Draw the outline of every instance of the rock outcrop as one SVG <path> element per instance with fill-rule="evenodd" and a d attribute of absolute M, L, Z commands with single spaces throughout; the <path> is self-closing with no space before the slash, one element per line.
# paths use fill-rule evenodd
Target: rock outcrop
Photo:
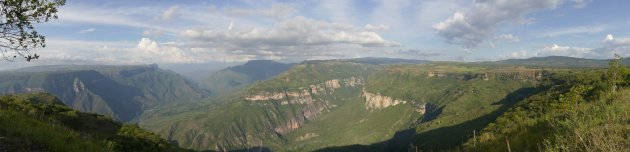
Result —
<path fill-rule="evenodd" d="M 336 89 L 343 87 L 354 87 L 361 86 L 365 83 L 362 79 L 354 77 L 349 78 L 341 79 L 334 79 L 328 80 L 322 83 L 309 85 L 306 87 L 301 87 L 297 89 L 297 91 L 271 92 L 259 92 L 244 98 L 249 101 L 280 101 L 281 105 L 290 104 L 308 104 L 313 102 L 313 95 L 317 95 L 328 94 L 334 93 Z"/>
<path fill-rule="evenodd" d="M 375 110 L 381 109 L 400 104 L 406 104 L 408 101 L 393 98 L 388 96 L 384 96 L 379 94 L 375 94 L 368 92 L 364 89 L 363 88 L 362 95 L 365 99 L 366 105 L 365 109 L 377 109 Z"/>
<path fill-rule="evenodd" d="M 245 97 L 245 100 L 249 101 L 253 104 L 271 105 L 275 104 L 281 106 L 291 104 L 297 104 L 302 105 L 297 112 L 298 113 L 284 122 L 272 127 L 275 132 L 279 134 L 286 134 L 302 126 L 308 120 L 316 117 L 328 109 L 336 106 L 329 103 L 331 102 L 315 96 L 327 95 L 331 95 L 338 89 L 344 87 L 356 87 L 364 85 L 363 79 L 355 77 L 351 77 L 349 78 L 328 80 L 321 83 L 308 85 L 308 86 L 297 88 L 296 91 L 270 92 L 259 92 L 249 96 Z M 272 101 L 270 102 L 264 102 L 266 101 Z"/>
<path fill-rule="evenodd" d="M 376 94 L 368 92 L 364 89 L 363 88 L 362 95 L 365 100 L 365 108 L 369 110 L 377 110 L 401 104 L 413 103 L 414 111 L 423 114 L 426 112 L 426 104 L 419 104 L 414 101 L 408 101 L 378 94 Z"/>

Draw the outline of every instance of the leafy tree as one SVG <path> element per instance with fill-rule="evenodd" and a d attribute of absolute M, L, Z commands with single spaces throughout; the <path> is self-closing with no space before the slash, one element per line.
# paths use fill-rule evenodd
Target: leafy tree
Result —
<path fill-rule="evenodd" d="M 34 28 L 34 23 L 48 22 L 51 19 L 57 19 L 58 7 L 65 4 L 65 0 L 0 0 L 0 51 L 5 61 L 6 60 L 13 60 L 18 56 L 23 57 L 28 61 L 39 58 L 39 55 L 35 54 L 31 55 L 29 51 L 30 49 L 38 47 L 45 47 L 45 36 L 39 34 Z"/>
<path fill-rule="evenodd" d="M 609 67 L 607 72 L 607 76 L 608 82 L 610 85 L 611 92 L 615 92 L 619 84 L 623 84 L 624 83 L 624 79 L 623 79 L 627 74 L 628 76 L 629 71 L 626 66 L 625 66 L 619 62 L 623 59 L 620 55 L 616 54 L 615 54 L 613 59 L 609 62 Z"/>

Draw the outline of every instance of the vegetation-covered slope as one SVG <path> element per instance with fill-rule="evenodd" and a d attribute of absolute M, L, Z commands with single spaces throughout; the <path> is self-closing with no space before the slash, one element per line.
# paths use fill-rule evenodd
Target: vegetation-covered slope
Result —
<path fill-rule="evenodd" d="M 351 60 L 334 60 L 330 61 L 311 61 L 296 65 L 289 70 L 277 76 L 254 85 L 241 95 L 221 104 L 201 103 L 192 106 L 188 105 L 164 107 L 143 115 L 140 126 L 156 132 L 165 138 L 176 141 L 183 147 L 201 150 L 225 150 L 248 149 L 259 147 L 277 151 L 348 150 L 402 151 L 410 148 L 420 147 L 424 150 L 446 150 L 465 142 L 472 130 L 478 130 L 486 126 L 519 101 L 542 90 L 536 87 L 547 74 L 540 69 L 506 65 L 496 65 L 488 66 L 475 64 L 445 63 L 438 63 L 419 65 L 379 65 L 358 63 Z M 555 71 L 567 71 L 562 68 Z"/>
<path fill-rule="evenodd" d="M 143 130 L 135 125 L 124 125 L 104 116 L 90 113 L 84 113 L 69 108 L 63 105 L 60 100 L 49 94 L 40 93 L 30 94 L 10 95 L 0 96 L 0 151 L 116 151 L 184 151 L 176 146 L 171 145 L 165 140 L 154 134 Z"/>
<path fill-rule="evenodd" d="M 93 112 L 110 116 L 117 120 L 124 121 L 131 121 L 137 117 L 144 110 L 150 109 L 160 104 L 197 100 L 203 97 L 202 92 L 194 85 L 190 83 L 180 76 L 172 72 L 160 69 L 154 65 L 148 65 L 146 66 L 56 66 L 36 67 L 12 71 L 5 71 L 0 74 L 0 91 L 4 94 L 13 93 L 36 92 L 47 92 L 57 96 L 67 105 L 75 109 L 87 112 Z"/>
<path fill-rule="evenodd" d="M 460 147 L 472 151 L 504 151 L 508 150 L 529 151 L 626 151 L 630 146 L 630 138 L 626 135 L 630 130 L 629 111 L 630 106 L 628 102 L 630 93 L 627 89 L 628 71 L 623 65 L 621 69 L 612 68 L 606 71 L 602 70 L 577 71 L 554 74 L 538 87 L 545 90 L 522 101 L 500 117 L 493 123 L 487 126 L 477 135 L 476 139 L 470 139 Z"/>
<path fill-rule="evenodd" d="M 286 72 L 254 86 L 237 98 L 219 105 L 213 104 L 202 104 L 194 106 L 183 105 L 161 108 L 145 114 L 141 122 L 141 126 L 157 132 L 167 139 L 176 141 L 183 147 L 204 150 L 208 149 L 217 150 L 226 150 L 243 149 L 264 146 L 275 149 L 283 147 L 287 142 L 284 135 L 296 129 L 307 122 L 341 104 L 337 99 L 348 98 L 347 96 L 359 96 L 360 91 L 358 79 L 369 70 L 370 66 L 352 63 L 321 63 L 317 62 L 297 66 Z M 290 96 L 284 96 L 280 99 L 252 99 L 255 95 L 264 96 L 268 94 L 294 94 Z M 313 75 L 318 77 L 301 77 L 304 75 Z M 316 90 L 310 90 L 311 84 Z"/>
<path fill-rule="evenodd" d="M 282 72 L 288 70 L 293 64 L 288 64 L 280 63 L 268 60 L 253 60 L 241 65 L 231 67 L 215 72 L 201 82 L 200 86 L 209 91 L 212 95 L 220 95 L 233 94 L 243 90 L 255 83 L 259 81 L 267 79 L 277 75 Z"/>

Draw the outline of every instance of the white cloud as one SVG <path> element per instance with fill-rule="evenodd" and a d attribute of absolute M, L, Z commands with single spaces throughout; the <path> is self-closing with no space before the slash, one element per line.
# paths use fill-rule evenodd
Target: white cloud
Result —
<path fill-rule="evenodd" d="M 161 19 L 164 20 L 170 20 L 177 15 L 178 12 L 180 8 L 178 7 L 180 6 L 172 6 L 169 8 L 162 14 Z"/>
<path fill-rule="evenodd" d="M 83 34 L 93 32 L 97 29 L 91 28 L 88 29 L 85 29 L 78 32 L 78 33 Z"/>
<path fill-rule="evenodd" d="M 545 46 L 542 50 L 537 53 L 537 56 L 560 56 L 581 57 L 588 57 L 590 56 L 587 56 L 591 54 L 593 49 L 591 48 L 572 47 L 568 46 L 561 46 L 556 44 L 552 44 L 554 45 Z"/>
<path fill-rule="evenodd" d="M 258 8 L 254 9 L 238 8 L 227 8 L 222 10 L 223 13 L 228 16 L 235 17 L 242 17 L 259 16 L 270 17 L 276 19 L 282 19 L 289 18 L 294 16 L 298 13 L 298 9 L 291 5 L 285 4 L 273 4 L 268 8 Z"/>
<path fill-rule="evenodd" d="M 521 59 L 528 58 L 532 57 L 536 55 L 535 53 L 530 53 L 529 51 L 525 50 L 522 50 L 518 51 L 510 52 L 509 54 L 505 55 L 499 55 L 499 60 L 510 59 Z"/>
<path fill-rule="evenodd" d="M 380 31 L 389 30 L 389 27 L 385 25 L 381 24 L 376 25 L 366 24 L 364 27 L 365 30 L 370 31 Z"/>
<path fill-rule="evenodd" d="M 141 62 L 150 62 L 173 63 L 185 63 L 196 62 L 196 59 L 190 56 L 185 55 L 183 51 L 179 48 L 175 46 L 159 46 L 158 43 L 148 38 L 142 38 L 138 43 L 135 49 L 133 50 L 134 60 Z"/>
<path fill-rule="evenodd" d="M 595 25 L 591 26 L 582 26 L 570 27 L 555 29 L 551 31 L 546 32 L 543 34 L 542 35 L 546 37 L 552 37 L 568 35 L 581 34 L 595 34 L 606 30 L 606 27 L 602 25 Z"/>
<path fill-rule="evenodd" d="M 611 34 L 607 34 L 607 35 L 603 41 L 604 45 L 609 46 L 617 46 L 626 45 L 630 45 L 630 38 L 613 38 L 615 37 Z"/>
<path fill-rule="evenodd" d="M 608 34 L 602 41 L 602 47 L 595 49 L 594 52 L 596 52 L 602 56 L 602 58 L 611 58 L 614 54 L 618 54 L 624 57 L 626 57 L 630 56 L 630 38 L 617 38 L 612 35 L 613 34 Z"/>
<path fill-rule="evenodd" d="M 520 59 L 534 57 L 557 56 L 565 56 L 581 58 L 601 58 L 597 52 L 595 52 L 595 49 L 569 46 L 564 46 L 555 44 L 544 46 L 536 51 L 521 50 L 508 53 L 508 54 L 499 55 L 499 60 L 508 59 Z"/>
<path fill-rule="evenodd" d="M 485 40 L 488 36 L 493 34 L 496 30 L 496 26 L 500 23 L 508 21 L 517 21 L 524 18 L 528 14 L 538 11 L 552 9 L 561 4 L 561 0 L 487 0 L 476 0 L 472 5 L 472 7 L 466 10 L 457 12 L 450 18 L 434 25 L 433 27 L 438 34 L 439 35 L 445 38 L 448 43 L 460 45 L 466 48 L 475 48 Z"/>
<path fill-rule="evenodd" d="M 349 25 L 316 20 L 299 16 L 292 19 L 284 21 L 278 24 L 273 28 L 257 28 L 224 30 L 208 29 L 189 29 L 182 32 L 181 36 L 197 41 L 201 41 L 214 44 L 218 43 L 231 44 L 241 47 L 262 46 L 290 46 L 313 45 L 327 45 L 336 43 L 347 44 L 355 44 L 367 47 L 381 47 L 398 46 L 396 42 L 385 40 L 379 34 Z"/>
<path fill-rule="evenodd" d="M 154 10 L 156 8 L 136 8 L 132 9 L 128 8 L 105 8 L 93 7 L 89 8 L 73 7 L 64 7 L 58 13 L 59 17 L 58 22 L 63 24 L 76 23 L 85 23 L 92 24 L 109 25 L 120 26 L 133 27 L 147 29 L 153 29 L 171 33 L 177 33 L 175 28 L 169 28 L 162 26 L 159 24 L 151 23 L 149 15 L 153 13 L 160 14 Z"/>
<path fill-rule="evenodd" d="M 518 37 L 511 34 L 500 34 L 502 35 L 495 36 L 495 38 L 493 39 L 497 40 L 509 42 L 514 43 L 514 42 L 518 42 L 521 40 Z"/>

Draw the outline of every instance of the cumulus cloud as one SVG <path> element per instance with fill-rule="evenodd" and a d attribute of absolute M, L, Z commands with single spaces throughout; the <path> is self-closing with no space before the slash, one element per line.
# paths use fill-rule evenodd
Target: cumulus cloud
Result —
<path fill-rule="evenodd" d="M 611 34 L 607 34 L 603 41 L 604 45 L 609 46 L 615 46 L 630 45 L 630 38 L 621 38 L 617 39 Z"/>
<path fill-rule="evenodd" d="M 291 46 L 314 45 L 328 45 L 337 43 L 344 44 L 355 44 L 367 47 L 381 47 L 398 46 L 396 42 L 385 40 L 379 34 L 349 25 L 316 20 L 299 16 L 292 19 L 284 21 L 278 24 L 273 28 L 257 28 L 239 29 L 235 28 L 231 30 L 201 29 L 189 29 L 182 32 L 181 36 L 197 41 L 201 41 L 215 44 L 219 43 L 236 45 L 241 47 L 258 46 Z"/>
<path fill-rule="evenodd" d="M 508 21 L 517 21 L 524 18 L 528 14 L 538 11 L 556 8 L 562 0 L 488 0 L 476 0 L 472 5 L 472 7 L 464 11 L 458 11 L 450 18 L 434 25 L 433 27 L 437 34 L 445 38 L 447 42 L 452 44 L 461 45 L 466 48 L 474 48 L 483 42 L 489 35 L 493 35 L 498 24 Z"/>
<path fill-rule="evenodd" d="M 617 38 L 615 37 L 611 34 L 607 34 L 605 38 L 602 41 L 602 47 L 594 49 L 594 52 L 596 52 L 605 58 L 609 58 L 613 56 L 613 54 L 618 54 L 622 56 L 626 57 L 630 56 L 630 38 Z"/>
<path fill-rule="evenodd" d="M 579 57 L 589 57 L 592 53 L 593 49 L 591 48 L 572 47 L 570 46 L 562 46 L 555 44 L 554 44 L 547 46 L 543 47 L 542 51 L 537 52 L 537 56 L 560 56 Z"/>
<path fill-rule="evenodd" d="M 183 51 L 179 48 L 175 46 L 161 46 L 156 42 L 148 38 L 142 38 L 138 43 L 135 49 L 133 50 L 132 55 L 135 55 L 136 60 L 147 62 L 147 61 L 151 62 L 174 63 L 184 63 L 195 62 L 195 58 L 185 55 Z"/>
<path fill-rule="evenodd" d="M 569 46 L 565 46 L 556 44 L 550 44 L 552 45 L 547 45 L 540 48 L 539 50 L 535 51 L 522 50 L 511 52 L 507 54 L 499 55 L 499 59 L 518 59 L 534 57 L 557 56 L 565 56 L 581 58 L 605 58 L 609 56 L 603 56 L 601 53 L 597 52 L 597 49 L 580 47 Z"/>

